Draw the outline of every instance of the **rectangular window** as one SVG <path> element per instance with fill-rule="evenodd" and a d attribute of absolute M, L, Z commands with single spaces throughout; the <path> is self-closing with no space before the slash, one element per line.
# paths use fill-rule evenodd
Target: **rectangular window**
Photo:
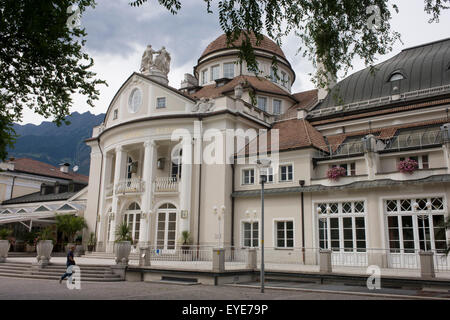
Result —
<path fill-rule="evenodd" d="M 258 222 L 243 222 L 243 246 L 246 247 L 258 247 L 259 235 L 258 224 L 259 226 Z"/>
<path fill-rule="evenodd" d="M 213 81 L 217 79 L 219 79 L 220 75 L 220 66 L 218 65 L 211 67 L 211 81 Z"/>
<path fill-rule="evenodd" d="M 429 166 L 428 155 L 423 155 L 422 158 L 422 169 L 429 169 Z"/>
<path fill-rule="evenodd" d="M 158 97 L 157 100 L 157 106 L 158 110 L 160 108 L 165 108 L 166 106 L 166 98 L 164 97 Z"/>
<path fill-rule="evenodd" d="M 208 70 L 206 69 L 207 70 L 203 70 L 202 73 L 202 84 L 206 84 L 208 81 Z"/>
<path fill-rule="evenodd" d="M 286 74 L 285 72 L 281 72 L 281 83 L 283 87 L 286 87 L 287 82 L 286 79 Z"/>
<path fill-rule="evenodd" d="M 284 165 L 280 166 L 280 182 L 285 182 L 292 181 L 293 179 L 293 166 L 291 165 Z"/>
<path fill-rule="evenodd" d="M 278 115 L 281 114 L 281 100 L 274 99 L 273 102 L 273 113 L 274 115 Z"/>
<path fill-rule="evenodd" d="M 355 176 L 356 174 L 356 165 L 353 161 L 353 163 L 345 163 L 337 165 L 333 165 L 331 166 L 332 168 L 336 167 L 340 167 L 344 168 L 346 172 L 346 176 Z"/>
<path fill-rule="evenodd" d="M 254 169 L 245 169 L 247 170 L 243 170 L 243 182 L 241 182 L 245 185 L 252 184 L 254 184 L 255 180 L 254 179 Z"/>
<path fill-rule="evenodd" d="M 113 116 L 113 120 L 116 120 L 118 117 L 118 109 L 115 109 L 114 112 Z"/>
<path fill-rule="evenodd" d="M 233 63 L 224 63 L 223 68 L 223 72 L 224 76 L 222 77 L 227 78 L 231 79 L 234 78 L 234 72 L 235 64 Z"/>
<path fill-rule="evenodd" d="M 331 203 L 322 203 L 317 205 L 318 219 L 319 243 L 320 248 L 329 248 L 333 251 L 340 252 L 366 252 L 365 211 L 365 205 L 364 201 L 351 201 L 353 202 Z"/>
<path fill-rule="evenodd" d="M 268 167 L 266 172 L 267 176 L 267 180 L 266 183 L 273 183 L 274 179 L 273 181 L 273 169 L 271 166 L 269 169 Z"/>
<path fill-rule="evenodd" d="M 293 221 L 277 221 L 276 223 L 275 221 L 276 227 L 276 247 L 279 248 L 293 248 L 294 246 L 294 240 L 293 231 L 294 233 Z"/>
<path fill-rule="evenodd" d="M 267 109 L 267 98 L 265 97 L 257 97 L 257 104 L 258 108 L 264 111 L 268 110 Z"/>
<path fill-rule="evenodd" d="M 278 80 L 276 75 L 275 70 L 276 69 L 272 68 L 270 70 L 270 78 L 272 82 L 277 83 L 278 83 Z"/>

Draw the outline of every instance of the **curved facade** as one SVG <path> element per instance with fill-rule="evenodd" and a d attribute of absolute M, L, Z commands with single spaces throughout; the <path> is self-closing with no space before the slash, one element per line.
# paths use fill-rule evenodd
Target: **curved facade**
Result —
<path fill-rule="evenodd" d="M 445 60 L 448 56 L 450 41 L 446 40 L 406 50 L 378 66 L 381 71 L 373 78 L 364 69 L 337 84 L 349 106 L 332 104 L 330 94 L 324 101 L 318 101 L 318 90 L 291 94 L 290 89 L 296 75 L 280 48 L 267 38 L 255 49 L 264 76 L 257 77 L 246 71 L 246 66 L 236 63 L 237 50 L 227 47 L 222 35 L 207 47 L 194 68 L 194 75 L 187 75 L 179 90 L 158 81 L 150 74 L 133 73 L 117 92 L 109 107 L 103 124 L 95 129 L 87 144 L 92 147 L 87 214 L 89 228 L 97 232 L 97 251 L 113 252 L 116 229 L 122 223 L 128 224 L 135 244 L 148 246 L 168 255 L 187 252 L 181 242 L 183 231 L 189 231 L 192 241 L 190 245 L 200 251 L 220 246 L 240 252 L 250 247 L 258 247 L 261 241 L 260 186 L 259 169 L 252 155 L 265 153 L 272 161 L 267 173 L 265 212 L 266 263 L 318 264 L 319 249 L 332 249 L 332 264 L 357 267 L 376 264 L 383 268 L 417 268 L 418 251 L 433 250 L 441 269 L 449 268 L 449 261 L 441 258 L 450 236 L 449 231 L 436 233 L 440 222 L 447 217 L 450 180 L 450 157 L 448 109 L 450 105 L 450 90 Z M 275 54 L 288 81 L 282 84 L 270 77 L 270 61 Z M 267 137 L 265 150 L 252 151 L 252 142 Z M 405 173 L 399 164 L 410 160 L 416 164 L 412 173 Z M 376 103 L 359 103 L 361 99 L 375 99 Z M 429 224 L 423 225 L 421 216 L 426 216 Z M 398 86 L 398 94 L 392 92 L 393 86 Z M 425 229 L 427 241 L 420 234 Z"/>

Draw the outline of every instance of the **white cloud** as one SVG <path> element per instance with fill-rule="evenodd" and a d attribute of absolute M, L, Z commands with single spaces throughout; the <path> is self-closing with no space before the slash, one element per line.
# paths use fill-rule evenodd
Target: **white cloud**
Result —
<path fill-rule="evenodd" d="M 210 15 L 206 13 L 206 4 L 202 1 L 190 0 L 185 3 L 178 15 L 173 16 L 154 1 L 140 8 L 132 8 L 128 6 L 128 0 L 114 1 L 101 0 L 95 9 L 91 10 L 81 19 L 88 33 L 87 51 L 94 58 L 95 64 L 93 71 L 97 72 L 99 78 L 106 80 L 110 87 L 100 87 L 101 95 L 94 109 L 87 106 L 83 97 L 74 96 L 75 105 L 71 111 L 99 113 L 105 112 L 114 95 L 131 73 L 138 70 L 142 53 L 149 42 L 155 48 L 165 46 L 172 56 L 171 71 L 169 75 L 170 86 L 178 88 L 186 73 L 192 73 L 198 58 L 208 44 L 222 33 L 218 25 L 217 14 Z M 396 0 L 400 10 L 399 14 L 393 13 L 392 28 L 401 33 L 404 44 L 397 43 L 390 54 L 379 58 L 378 62 L 388 59 L 405 48 L 449 37 L 450 23 L 450 11 L 444 11 L 439 24 L 428 24 L 429 17 L 424 13 L 424 1 Z M 296 73 L 297 79 L 293 86 L 293 92 L 308 90 L 314 88 L 309 75 L 313 70 L 311 63 L 300 54 L 296 53 L 300 44 L 294 35 L 283 40 L 282 48 Z M 23 123 L 39 123 L 44 119 L 25 109 Z M 352 73 L 364 68 L 364 63 L 359 59 L 355 59 Z"/>

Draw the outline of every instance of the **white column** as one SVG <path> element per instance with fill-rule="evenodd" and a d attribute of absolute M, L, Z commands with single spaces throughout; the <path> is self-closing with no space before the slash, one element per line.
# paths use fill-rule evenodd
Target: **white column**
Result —
<path fill-rule="evenodd" d="M 142 178 L 144 182 L 144 193 L 142 197 L 142 201 L 141 206 L 142 212 L 140 224 L 140 230 L 139 243 L 142 245 L 147 245 L 150 241 L 150 225 L 151 203 L 153 195 L 153 190 L 152 186 L 154 174 L 154 165 L 156 161 L 157 151 L 156 153 L 157 147 L 154 141 L 148 141 L 144 143 L 145 152 L 144 150 L 144 157 L 142 173 Z"/>
<path fill-rule="evenodd" d="M 116 156 L 114 176 L 113 191 L 112 209 L 112 213 L 114 217 L 114 221 L 111 224 L 110 236 L 109 241 L 109 252 L 112 252 L 113 246 L 115 239 L 115 234 L 116 226 L 120 223 L 120 219 L 118 209 L 118 197 L 116 194 L 116 185 L 124 176 L 125 167 L 126 161 L 126 153 L 121 146 L 116 148 Z"/>
<path fill-rule="evenodd" d="M 106 200 L 106 190 L 110 182 L 110 177 L 112 161 L 112 154 L 105 153 L 103 160 L 102 168 L 101 187 L 102 185 L 100 197 L 99 212 L 100 220 L 96 220 L 98 221 L 97 232 L 99 233 L 95 236 L 103 243 L 103 248 L 109 239 L 106 239 L 107 225 L 107 210 L 105 206 Z"/>
<path fill-rule="evenodd" d="M 180 222 L 180 234 L 184 231 L 190 231 L 191 202 L 192 174 L 192 157 L 193 153 L 192 149 L 192 139 L 188 139 L 190 140 L 183 143 L 183 154 L 181 175 L 180 190 L 180 208 L 181 212 L 185 212 L 185 217 L 181 217 Z"/>

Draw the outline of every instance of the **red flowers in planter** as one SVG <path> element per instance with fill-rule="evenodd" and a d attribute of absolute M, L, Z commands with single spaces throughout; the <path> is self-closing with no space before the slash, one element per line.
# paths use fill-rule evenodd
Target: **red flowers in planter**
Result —
<path fill-rule="evenodd" d="M 400 161 L 397 166 L 399 171 L 403 173 L 407 173 L 411 174 L 418 169 L 418 162 L 412 159 L 405 159 L 407 160 Z"/>
<path fill-rule="evenodd" d="M 337 181 L 340 177 L 345 176 L 346 176 L 346 169 L 342 167 L 336 166 L 338 167 L 335 167 L 328 169 L 327 174 L 328 179 L 333 181 Z"/>

